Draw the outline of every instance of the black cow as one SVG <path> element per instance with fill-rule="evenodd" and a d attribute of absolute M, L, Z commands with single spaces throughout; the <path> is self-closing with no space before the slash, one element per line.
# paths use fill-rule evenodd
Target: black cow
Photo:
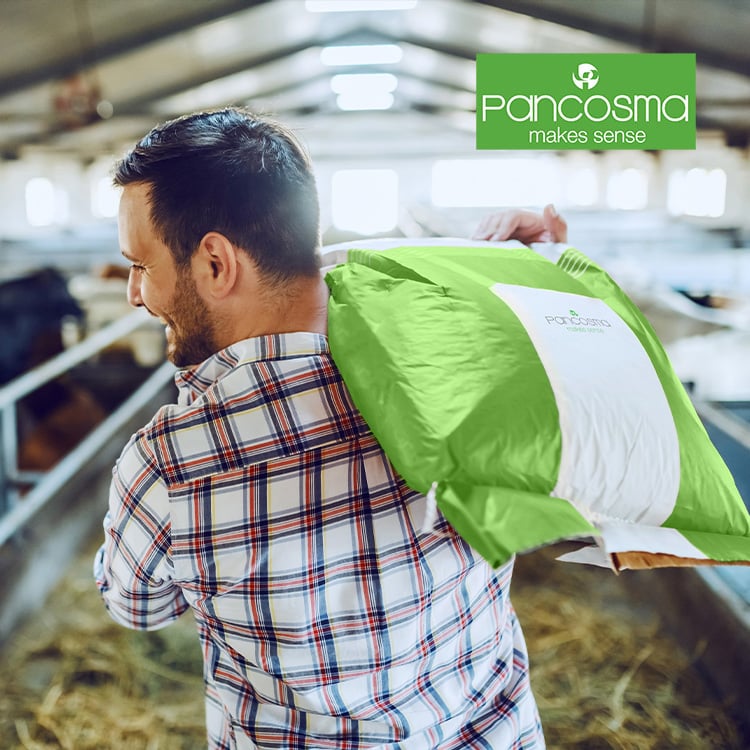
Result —
<path fill-rule="evenodd" d="M 62 351 L 61 322 L 66 316 L 72 316 L 81 320 L 84 312 L 69 292 L 65 279 L 58 270 L 46 268 L 24 276 L 0 282 L 0 384 L 6 383 L 52 356 Z"/>

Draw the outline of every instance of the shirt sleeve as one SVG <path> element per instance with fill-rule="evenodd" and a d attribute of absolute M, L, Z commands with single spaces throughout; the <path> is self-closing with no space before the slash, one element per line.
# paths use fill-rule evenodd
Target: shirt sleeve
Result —
<path fill-rule="evenodd" d="M 189 607 L 180 588 L 175 582 L 172 558 L 170 508 L 167 488 L 158 470 L 154 455 L 142 433 L 137 433 L 129 442 L 114 468 L 109 497 L 109 508 L 104 520 L 105 540 L 94 561 L 94 575 L 105 604 L 112 618 L 126 627 L 141 630 L 152 630 L 164 627 L 179 617 Z"/>

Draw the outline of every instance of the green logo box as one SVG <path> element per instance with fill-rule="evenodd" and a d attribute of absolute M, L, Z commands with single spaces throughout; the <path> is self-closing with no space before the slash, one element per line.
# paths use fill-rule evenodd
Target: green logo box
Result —
<path fill-rule="evenodd" d="M 583 149 L 679 150 L 696 148 L 695 107 L 695 54 L 607 54 L 478 54 L 476 62 L 477 111 L 476 116 L 476 148 L 482 150 L 496 149 L 551 150 Z"/>

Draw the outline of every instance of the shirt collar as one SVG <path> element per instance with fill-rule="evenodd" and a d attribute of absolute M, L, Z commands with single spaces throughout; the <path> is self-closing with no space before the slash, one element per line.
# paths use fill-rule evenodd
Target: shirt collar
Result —
<path fill-rule="evenodd" d="M 211 356 L 199 365 L 178 371 L 175 375 L 175 382 L 179 391 L 179 404 L 188 405 L 228 372 L 240 365 L 263 360 L 275 360 L 317 355 L 329 353 L 328 340 L 323 334 L 307 332 L 292 332 L 294 333 L 271 334 L 245 339 L 237 342 Z"/>

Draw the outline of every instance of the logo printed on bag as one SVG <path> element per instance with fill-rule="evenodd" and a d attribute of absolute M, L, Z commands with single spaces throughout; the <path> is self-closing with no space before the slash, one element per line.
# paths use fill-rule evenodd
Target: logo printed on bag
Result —
<path fill-rule="evenodd" d="M 608 320 L 603 318 L 583 317 L 579 316 L 574 310 L 570 309 L 568 315 L 544 315 L 548 326 L 553 325 L 564 326 L 568 331 L 575 332 L 580 332 L 603 333 L 602 328 L 611 328 L 612 324 Z"/>

